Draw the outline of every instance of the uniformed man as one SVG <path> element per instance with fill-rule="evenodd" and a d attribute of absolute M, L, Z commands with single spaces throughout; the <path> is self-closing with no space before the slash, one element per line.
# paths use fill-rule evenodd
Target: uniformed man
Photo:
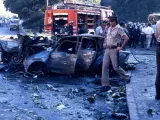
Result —
<path fill-rule="evenodd" d="M 110 17 L 110 26 L 108 30 L 107 36 L 104 43 L 104 48 L 105 46 L 106 50 L 104 54 L 102 69 L 101 85 L 102 85 L 100 89 L 102 91 L 108 91 L 111 87 L 110 88 L 109 77 L 109 66 L 111 60 L 111 62 L 113 67 L 116 72 L 128 83 L 130 82 L 130 75 L 127 74 L 118 64 L 118 56 L 119 51 L 123 49 L 127 43 L 129 39 L 128 37 L 122 28 L 118 25 L 118 21 L 116 17 Z M 124 41 L 120 47 L 120 42 L 123 37 Z"/>

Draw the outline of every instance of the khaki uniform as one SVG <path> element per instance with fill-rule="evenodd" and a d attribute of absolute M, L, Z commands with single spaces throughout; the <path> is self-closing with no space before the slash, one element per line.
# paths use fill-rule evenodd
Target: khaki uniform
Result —
<path fill-rule="evenodd" d="M 118 53 L 116 49 L 120 43 L 121 39 L 124 35 L 126 35 L 122 28 L 118 25 L 116 25 L 116 26 L 112 28 L 110 27 L 108 30 L 107 36 L 104 43 L 104 47 L 106 47 L 106 51 L 105 51 L 103 59 L 102 72 L 101 82 L 102 86 L 108 86 L 110 85 L 109 80 L 109 68 L 110 60 L 114 69 L 123 79 L 128 80 L 130 76 L 120 67 L 119 68 L 118 61 Z M 113 48 L 110 48 L 111 47 Z"/>

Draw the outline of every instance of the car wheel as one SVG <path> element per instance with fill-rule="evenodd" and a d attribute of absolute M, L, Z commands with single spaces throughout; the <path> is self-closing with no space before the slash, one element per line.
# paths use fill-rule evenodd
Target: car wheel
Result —
<path fill-rule="evenodd" d="M 44 75 L 48 73 L 46 65 L 43 63 L 35 63 L 33 64 L 29 67 L 28 72 L 36 75 Z"/>
<path fill-rule="evenodd" d="M 23 62 L 23 58 L 19 58 L 18 54 L 14 54 L 11 56 L 11 60 L 10 63 L 13 64 L 18 64 Z"/>

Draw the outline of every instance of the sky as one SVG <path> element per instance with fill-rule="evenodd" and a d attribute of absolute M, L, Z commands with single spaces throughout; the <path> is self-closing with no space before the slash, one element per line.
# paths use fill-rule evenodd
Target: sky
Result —
<path fill-rule="evenodd" d="M 0 15 L 11 16 L 12 15 L 8 10 L 7 12 L 4 6 L 3 1 L 4 0 L 0 0 Z"/>

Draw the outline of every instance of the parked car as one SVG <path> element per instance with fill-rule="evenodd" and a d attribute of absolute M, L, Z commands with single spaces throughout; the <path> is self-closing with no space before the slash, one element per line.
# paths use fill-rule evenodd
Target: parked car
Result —
<path fill-rule="evenodd" d="M 95 34 L 95 30 L 93 29 L 88 29 L 88 34 L 93 34 L 94 35 Z"/>
<path fill-rule="evenodd" d="M 52 72 L 66 74 L 70 74 L 91 72 L 100 73 L 101 71 L 103 59 L 104 52 L 103 45 L 104 37 L 90 34 L 79 34 L 81 35 L 70 36 L 64 37 L 60 39 L 56 45 L 52 50 L 44 51 L 41 52 L 33 55 L 24 60 L 24 67 L 26 72 L 36 73 L 37 72 L 44 72 L 42 73 L 48 72 Z M 123 52 L 120 52 L 119 62 L 120 66 L 124 68 L 128 59 L 130 53 L 125 51 L 121 51 Z"/>

